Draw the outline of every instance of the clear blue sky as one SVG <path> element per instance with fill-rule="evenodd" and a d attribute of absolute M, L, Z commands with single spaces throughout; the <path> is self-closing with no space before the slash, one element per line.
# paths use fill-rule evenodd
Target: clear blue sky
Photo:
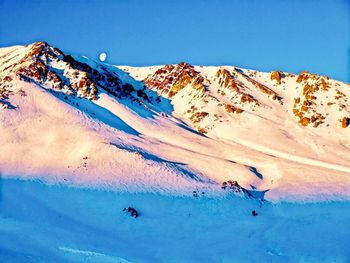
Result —
<path fill-rule="evenodd" d="M 26 44 L 40 40 L 44 40 L 66 52 L 96 58 L 101 51 L 106 51 L 108 55 L 107 62 L 113 64 L 146 65 L 174 63 L 185 61 L 193 64 L 212 65 L 228 64 L 248 68 L 268 71 L 278 69 L 297 73 L 304 70 L 326 75 L 350 82 L 350 0 L 254 0 L 208 1 L 204 0 L 192 1 L 157 1 L 116 0 L 112 1 L 34 1 L 0 0 L 0 47 L 15 44 Z"/>

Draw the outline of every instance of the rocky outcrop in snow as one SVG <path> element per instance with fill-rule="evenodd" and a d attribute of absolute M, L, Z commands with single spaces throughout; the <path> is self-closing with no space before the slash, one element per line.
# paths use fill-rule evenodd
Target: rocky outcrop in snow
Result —
<path fill-rule="evenodd" d="M 77 96 L 91 100 L 96 100 L 100 91 L 107 92 L 119 98 L 128 97 L 135 99 L 144 99 L 149 101 L 147 94 L 140 90 L 136 90 L 131 84 L 123 83 L 115 73 L 102 67 L 95 69 L 87 64 L 75 59 L 70 55 L 66 55 L 58 49 L 51 46 L 45 42 L 38 42 L 26 47 L 15 49 L 10 52 L 5 54 L 0 58 L 2 69 L 1 76 L 5 76 L 3 80 L 0 79 L 0 84 L 3 86 L 10 79 L 16 78 L 28 82 L 34 82 L 46 88 L 67 94 Z"/>

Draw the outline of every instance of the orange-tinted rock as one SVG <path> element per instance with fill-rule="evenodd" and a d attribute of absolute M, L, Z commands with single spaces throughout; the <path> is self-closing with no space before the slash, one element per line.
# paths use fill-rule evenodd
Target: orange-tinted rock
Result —
<path fill-rule="evenodd" d="M 205 134 L 207 133 L 207 130 L 204 128 L 200 127 L 196 130 L 200 133 Z"/>
<path fill-rule="evenodd" d="M 320 85 L 322 90 L 325 91 L 329 90 L 328 89 L 328 84 L 324 78 L 321 78 L 318 84 Z"/>
<path fill-rule="evenodd" d="M 347 128 L 349 126 L 350 122 L 350 118 L 348 117 L 343 117 L 341 121 L 342 125 L 342 128 Z"/>
<path fill-rule="evenodd" d="M 243 103 L 247 103 L 245 102 L 251 103 L 256 101 L 251 95 L 243 93 L 241 97 L 241 102 Z"/>
<path fill-rule="evenodd" d="M 277 80 L 275 81 L 279 84 L 281 84 L 281 82 L 282 74 L 278 71 L 273 71 L 272 73 L 271 71 L 270 79 L 273 80 Z"/>
<path fill-rule="evenodd" d="M 303 117 L 300 121 L 301 125 L 306 126 L 308 126 L 310 122 L 310 118 L 306 117 Z"/>
<path fill-rule="evenodd" d="M 237 92 L 241 92 L 235 80 L 234 81 L 234 77 L 227 69 L 221 68 L 216 72 L 216 73 L 215 77 L 219 79 L 219 85 L 223 86 L 223 87 Z"/>
<path fill-rule="evenodd" d="M 6 76 L 4 79 L 4 82 L 8 82 L 12 81 L 12 78 L 10 76 Z"/>
<path fill-rule="evenodd" d="M 243 112 L 243 110 L 234 106 L 229 104 L 225 104 L 225 110 L 229 113 L 236 113 L 234 112 L 238 113 L 238 114 Z"/>
<path fill-rule="evenodd" d="M 238 70 L 235 70 L 234 73 L 244 78 L 252 84 L 259 90 L 265 94 L 266 94 L 273 100 L 278 100 L 281 104 L 281 102 L 283 98 L 278 94 L 274 91 L 266 86 L 262 84 Z M 259 104 L 258 101 L 255 100 L 257 104 Z"/>
<path fill-rule="evenodd" d="M 195 71 L 193 66 L 185 62 L 181 62 L 175 66 L 171 65 L 167 65 L 157 70 L 154 74 L 147 77 L 144 81 L 147 87 L 151 88 L 156 89 L 162 93 L 166 94 L 170 97 L 174 96 L 177 93 L 187 85 L 191 83 L 194 79 L 195 81 L 193 87 L 201 92 L 205 92 L 204 84 L 202 83 L 204 79 Z"/>
<path fill-rule="evenodd" d="M 309 107 L 304 105 L 302 105 L 301 110 L 301 111 L 306 112 L 308 111 Z"/>
<path fill-rule="evenodd" d="M 192 84 L 193 88 L 199 91 L 203 94 L 207 91 L 206 90 L 204 83 L 204 79 L 203 77 L 198 75 L 194 80 Z"/>
<path fill-rule="evenodd" d="M 172 97 L 185 87 L 190 83 L 191 83 L 192 79 L 190 75 L 186 72 L 183 72 L 178 78 L 177 80 L 170 90 L 168 96 L 171 97 Z"/>
<path fill-rule="evenodd" d="M 304 71 L 299 74 L 297 79 L 296 82 L 299 83 L 303 81 L 310 80 L 314 80 L 316 81 L 320 79 L 322 77 L 319 75 L 310 73 L 306 71 Z"/>
<path fill-rule="evenodd" d="M 193 114 L 190 118 L 193 123 L 196 123 L 200 121 L 204 118 L 210 114 L 206 112 L 197 112 Z"/>
<path fill-rule="evenodd" d="M 312 115 L 311 118 L 311 122 L 313 123 L 318 120 L 317 116 Z"/>
<path fill-rule="evenodd" d="M 310 75 L 310 73 L 305 71 L 304 71 L 300 73 L 297 78 L 296 82 L 299 83 L 308 79 L 309 79 Z"/>

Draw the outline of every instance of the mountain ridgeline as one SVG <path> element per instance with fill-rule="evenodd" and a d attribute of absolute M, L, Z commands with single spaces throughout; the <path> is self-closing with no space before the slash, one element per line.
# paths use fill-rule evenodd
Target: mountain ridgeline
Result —
<path fill-rule="evenodd" d="M 150 74 L 139 80 L 144 83 L 143 87 L 137 89 L 130 83 L 121 81 L 117 73 L 109 65 L 97 64 L 95 68 L 68 55 L 44 42 L 38 42 L 28 46 L 11 48 L 0 56 L 1 70 L 0 80 L 1 100 L 3 107 L 7 107 L 6 98 L 14 91 L 10 89 L 11 81 L 16 78 L 23 81 L 35 83 L 50 90 L 64 93 L 68 96 L 76 96 L 96 101 L 101 91 L 107 92 L 119 99 L 126 97 L 134 101 L 154 104 L 161 99 L 151 101 L 147 94 L 146 90 L 153 90 L 161 97 L 177 100 L 181 97 L 186 103 L 182 109 L 183 116 L 195 126 L 200 132 L 207 133 L 224 112 L 238 119 L 241 114 L 250 114 L 272 108 L 285 108 L 291 112 L 288 117 L 296 121 L 299 125 L 316 128 L 320 127 L 332 129 L 335 125 L 346 129 L 350 125 L 349 85 L 341 82 L 331 80 L 326 76 L 321 76 L 307 72 L 303 72 L 297 76 L 280 71 L 274 71 L 270 73 L 262 73 L 252 70 L 243 70 L 232 66 L 208 67 L 194 66 L 184 62 L 174 65 L 145 68 Z M 133 67 L 119 67 L 129 73 L 133 77 Z M 212 113 L 206 109 L 208 105 L 217 108 L 218 112 Z M 210 119 L 210 121 L 201 123 L 205 119 Z"/>

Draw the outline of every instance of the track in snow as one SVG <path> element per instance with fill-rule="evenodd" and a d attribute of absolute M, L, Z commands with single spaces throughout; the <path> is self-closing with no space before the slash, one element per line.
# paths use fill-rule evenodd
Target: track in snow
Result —
<path fill-rule="evenodd" d="M 243 140 L 239 139 L 235 139 L 233 142 L 260 152 L 266 154 L 270 155 L 287 160 L 298 163 L 313 166 L 330 169 L 343 172 L 350 173 L 350 167 L 348 166 L 341 165 L 337 164 L 329 163 L 322 161 L 296 155 L 294 155 L 280 151 L 269 148 L 262 145 L 257 144 Z"/>

